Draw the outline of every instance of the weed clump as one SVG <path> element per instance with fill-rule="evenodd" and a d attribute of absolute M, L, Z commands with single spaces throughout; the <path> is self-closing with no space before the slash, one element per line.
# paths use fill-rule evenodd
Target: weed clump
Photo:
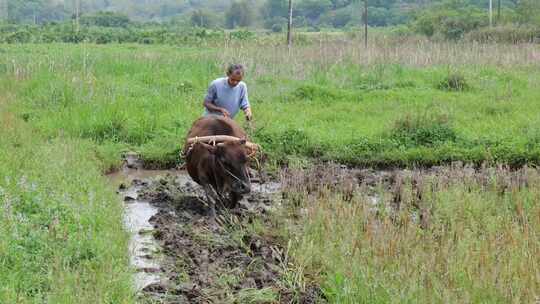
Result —
<path fill-rule="evenodd" d="M 329 89 L 317 86 L 311 85 L 304 85 L 299 87 L 293 92 L 292 96 L 297 99 L 309 100 L 322 99 L 336 99 L 340 97 L 337 93 Z"/>
<path fill-rule="evenodd" d="M 439 114 L 432 114 L 414 115 L 408 114 L 397 119 L 390 131 L 389 137 L 401 146 L 411 147 L 418 146 L 436 146 L 446 142 L 455 142 L 457 138 L 457 135 L 449 120 L 448 116 Z"/>
<path fill-rule="evenodd" d="M 441 90 L 450 91 L 465 91 L 470 89 L 470 85 L 468 83 L 466 79 L 462 74 L 458 73 L 450 73 L 437 84 L 437 88 Z"/>
<path fill-rule="evenodd" d="M 264 129 L 261 129 L 256 131 L 253 137 L 256 142 L 262 145 L 264 150 L 270 153 L 270 158 L 274 160 L 278 163 L 287 163 L 289 158 L 296 155 L 311 156 L 315 157 L 320 155 L 320 149 L 318 149 L 303 130 L 299 129 L 288 129 L 277 132 L 269 132 Z"/>

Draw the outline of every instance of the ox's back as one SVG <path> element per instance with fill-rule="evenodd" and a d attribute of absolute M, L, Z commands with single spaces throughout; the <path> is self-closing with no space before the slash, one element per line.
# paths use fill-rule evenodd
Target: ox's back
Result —
<path fill-rule="evenodd" d="M 238 125 L 235 121 L 229 118 L 222 117 L 220 116 L 210 115 L 201 118 L 194 122 L 194 123 L 188 134 L 187 138 L 197 137 L 217 135 L 227 135 L 236 137 L 241 138 L 246 138 L 246 134 Z"/>
<path fill-rule="evenodd" d="M 210 184 L 216 187 L 219 181 L 215 180 L 214 173 L 214 156 L 206 149 L 201 145 L 191 145 L 186 142 L 184 149 L 184 153 L 186 156 L 186 169 L 193 180 L 202 185 L 206 184 Z M 205 136 L 222 135 L 226 135 L 241 138 L 246 138 L 246 134 L 238 125 L 234 120 L 220 116 L 210 115 L 196 120 L 188 133 L 187 138 L 201 137 Z"/>

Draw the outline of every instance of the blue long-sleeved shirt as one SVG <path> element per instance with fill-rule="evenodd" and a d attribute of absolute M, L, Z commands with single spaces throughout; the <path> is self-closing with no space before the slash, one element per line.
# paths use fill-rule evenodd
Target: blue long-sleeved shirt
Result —
<path fill-rule="evenodd" d="M 205 101 L 210 102 L 215 105 L 226 109 L 230 114 L 233 119 L 240 109 L 244 110 L 250 106 L 248 96 L 247 86 L 244 82 L 240 82 L 237 86 L 231 87 L 228 82 L 228 78 L 226 77 L 214 80 L 209 86 Z M 221 115 L 223 114 L 220 112 L 210 112 L 206 108 L 204 115 L 212 114 Z"/>

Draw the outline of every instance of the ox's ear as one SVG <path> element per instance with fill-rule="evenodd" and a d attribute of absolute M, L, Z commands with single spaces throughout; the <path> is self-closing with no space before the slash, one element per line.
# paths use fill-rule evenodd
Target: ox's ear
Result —
<path fill-rule="evenodd" d="M 215 148 L 216 148 L 215 153 L 216 155 L 221 156 L 225 154 L 225 149 L 226 143 L 221 143 L 217 144 Z"/>

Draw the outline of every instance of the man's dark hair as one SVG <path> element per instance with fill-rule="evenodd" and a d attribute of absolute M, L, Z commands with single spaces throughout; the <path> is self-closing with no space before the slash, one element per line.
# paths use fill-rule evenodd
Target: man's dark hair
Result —
<path fill-rule="evenodd" d="M 241 64 L 230 64 L 227 69 L 227 75 L 231 75 L 237 71 L 240 71 L 243 75 L 245 70 L 243 65 Z"/>

